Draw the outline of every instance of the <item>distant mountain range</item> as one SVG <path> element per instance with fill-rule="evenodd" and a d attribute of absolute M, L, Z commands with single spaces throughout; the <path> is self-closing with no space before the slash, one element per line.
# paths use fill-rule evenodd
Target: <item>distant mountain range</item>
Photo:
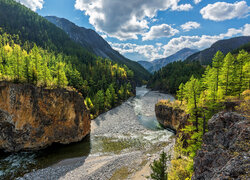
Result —
<path fill-rule="evenodd" d="M 219 50 L 226 55 L 229 52 L 231 52 L 236 49 L 240 47 L 245 44 L 249 43 L 250 41 L 250 36 L 239 36 L 241 37 L 236 37 L 229 39 L 224 40 L 220 40 L 211 45 L 211 47 L 204 50 L 198 52 L 189 56 L 186 60 L 187 61 L 198 61 L 203 65 L 205 65 L 210 64 L 215 53 Z"/>
<path fill-rule="evenodd" d="M 72 40 L 78 43 L 89 51 L 93 53 L 98 56 L 100 56 L 104 58 L 108 58 L 118 63 L 123 64 L 124 64 L 134 71 L 136 77 L 142 77 L 146 79 L 150 76 L 146 69 L 144 69 L 141 65 L 134 61 L 130 60 L 126 58 L 117 51 L 113 49 L 112 48 L 100 35 L 93 30 L 78 26 L 66 19 L 53 16 L 46 16 L 45 18 L 52 23 L 66 32 Z"/>
<path fill-rule="evenodd" d="M 138 61 L 139 65 L 140 64 L 146 69 L 150 72 L 152 73 L 159 70 L 161 68 L 172 62 L 181 60 L 182 61 L 184 60 L 192 54 L 193 54 L 199 51 L 195 49 L 186 48 L 184 48 L 174 54 L 165 58 L 159 59 L 154 60 L 150 62 L 148 61 Z"/>

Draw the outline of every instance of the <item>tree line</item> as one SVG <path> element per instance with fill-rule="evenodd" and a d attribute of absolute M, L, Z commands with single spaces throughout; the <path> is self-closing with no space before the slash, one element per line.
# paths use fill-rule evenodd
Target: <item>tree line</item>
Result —
<path fill-rule="evenodd" d="M 178 91 L 179 86 L 181 83 L 185 83 L 189 80 L 192 75 L 195 77 L 199 78 L 204 71 L 204 67 L 199 64 L 201 63 L 197 62 L 193 62 L 177 61 L 168 64 L 164 67 L 162 68 L 158 71 L 153 74 L 149 81 L 147 86 L 152 89 L 154 90 L 158 90 L 173 94 L 176 94 L 177 89 Z"/>

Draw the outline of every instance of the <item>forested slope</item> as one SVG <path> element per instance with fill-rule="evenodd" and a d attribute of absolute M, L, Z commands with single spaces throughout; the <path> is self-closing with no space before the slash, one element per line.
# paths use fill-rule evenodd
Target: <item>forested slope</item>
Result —
<path fill-rule="evenodd" d="M 192 75 L 196 77 L 201 77 L 201 75 L 204 71 L 204 67 L 199 64 L 201 63 L 197 62 L 190 62 L 192 63 L 186 62 L 178 61 L 169 64 L 162 68 L 158 71 L 154 73 L 154 74 L 150 79 L 148 83 L 148 87 L 153 89 L 162 91 L 167 92 L 172 94 L 176 94 L 176 90 L 177 91 L 180 84 L 183 83 L 187 82 Z"/>
<path fill-rule="evenodd" d="M 200 172 L 199 170 L 210 172 L 216 171 L 216 175 L 219 167 L 226 165 L 221 161 L 216 166 L 213 162 L 224 159 L 217 155 L 224 155 L 226 160 L 232 158 L 237 160 L 236 162 L 241 164 L 243 168 L 248 162 L 241 160 L 247 157 L 242 158 L 238 152 L 248 152 L 249 143 L 243 140 L 235 146 L 236 136 L 244 137 L 246 121 L 244 121 L 244 116 L 249 119 L 250 111 L 250 54 L 242 49 L 238 54 L 234 55 L 229 53 L 224 56 L 223 52 L 218 51 L 212 59 L 212 65 L 206 67 L 205 72 L 198 78 L 193 76 L 185 83 L 181 83 L 177 92 L 177 100 L 173 102 L 161 101 L 160 103 L 168 108 L 171 107 L 177 111 L 179 109 L 184 110 L 188 115 L 188 119 L 183 129 L 179 129 L 178 136 L 175 147 L 175 152 L 171 162 L 171 166 L 169 171 L 168 178 L 172 180 L 179 179 L 190 179 L 193 174 L 194 168 L 196 169 L 196 177 Z M 204 142 L 212 144 L 218 148 L 217 152 L 210 149 L 197 155 L 206 167 L 210 167 L 209 171 L 205 168 L 193 163 L 195 157 Z M 227 174 L 231 177 L 247 177 L 248 172 L 241 168 L 240 174 Z M 238 172 L 230 168 L 221 170 L 224 172 Z M 241 128 L 236 128 L 232 126 L 237 120 Z M 243 133 L 236 131 L 232 131 L 231 127 L 238 130 L 242 128 Z M 229 137 L 233 139 L 232 143 L 223 139 Z M 231 151 L 230 155 L 225 155 L 229 149 Z M 242 115 L 232 113 L 232 111 L 236 111 Z M 222 110 L 222 113 L 214 115 Z M 205 134 L 209 129 L 210 133 Z M 229 110 L 229 114 L 224 112 Z M 206 157 L 212 157 L 210 160 Z M 194 177 L 192 179 L 200 179 Z M 202 140 L 205 136 L 205 141 Z M 241 122 L 239 118 L 243 119 Z M 181 118 L 178 120 L 181 122 Z"/>
<path fill-rule="evenodd" d="M 20 83 L 25 82 L 31 83 L 40 86 L 45 86 L 49 88 L 62 87 L 70 86 L 79 91 L 85 98 L 86 103 L 94 116 L 115 106 L 125 100 L 135 92 L 135 83 L 134 72 L 130 70 L 127 66 L 121 64 L 117 64 L 111 60 L 99 58 L 87 51 L 78 44 L 72 41 L 65 32 L 24 6 L 12 0 L 0 0 L 0 47 L 1 51 L 0 58 L 1 80 L 15 81 Z"/>
<path fill-rule="evenodd" d="M 85 48 L 96 55 L 104 58 L 108 58 L 118 63 L 123 64 L 124 64 L 134 71 L 135 75 L 135 78 L 139 81 L 143 79 L 148 79 L 149 77 L 149 72 L 136 62 L 128 59 L 126 58 L 118 52 L 113 49 L 112 48 L 100 35 L 93 30 L 78 26 L 66 19 L 53 16 L 46 16 L 45 18 L 51 22 L 65 31 L 69 36 L 72 40 L 78 43 Z"/>

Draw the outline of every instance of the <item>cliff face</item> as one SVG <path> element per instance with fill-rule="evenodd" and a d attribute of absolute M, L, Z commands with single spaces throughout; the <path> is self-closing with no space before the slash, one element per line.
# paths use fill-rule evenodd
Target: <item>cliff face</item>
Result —
<path fill-rule="evenodd" d="M 219 113 L 215 115 L 209 120 L 208 125 L 208 132 L 204 135 L 202 148 L 198 151 L 197 155 L 194 160 L 194 174 L 191 180 L 205 180 L 216 179 L 220 180 L 225 179 L 250 179 L 250 156 L 249 152 L 250 146 L 250 140 L 249 136 L 250 132 L 250 123 L 249 119 L 245 118 L 241 115 L 233 112 L 225 112 L 223 113 Z"/>
<path fill-rule="evenodd" d="M 82 140 L 86 135 L 90 133 L 90 119 L 89 114 L 84 104 L 84 99 L 77 93 L 72 91 L 68 91 L 64 89 L 57 89 L 51 90 L 40 88 L 25 84 L 15 84 L 7 82 L 0 82 L 0 149 L 9 152 L 24 150 L 35 150 L 47 147 L 48 146 L 55 142 L 65 144 Z"/>
<path fill-rule="evenodd" d="M 176 131 L 177 132 L 181 129 L 187 124 L 188 116 L 182 109 L 176 108 L 171 107 L 171 106 L 160 103 L 157 103 L 155 106 L 155 111 L 158 122 L 164 127 L 166 128 L 170 128 Z"/>

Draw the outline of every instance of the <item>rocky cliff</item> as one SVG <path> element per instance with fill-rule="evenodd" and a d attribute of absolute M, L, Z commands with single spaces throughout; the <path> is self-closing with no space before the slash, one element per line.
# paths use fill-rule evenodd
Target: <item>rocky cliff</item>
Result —
<path fill-rule="evenodd" d="M 250 136 L 249 138 L 250 130 L 250 121 L 246 118 L 241 115 L 234 112 L 223 112 L 215 115 L 209 120 L 208 125 L 208 132 L 204 135 L 202 148 L 198 151 L 197 155 L 194 160 L 194 174 L 191 180 L 207 180 L 214 179 L 218 180 L 231 179 L 250 179 L 250 152 L 249 154 L 250 146 Z"/>
<path fill-rule="evenodd" d="M 188 118 L 189 116 L 181 109 L 177 107 L 172 107 L 174 106 L 170 103 L 163 101 L 159 101 L 155 106 L 155 113 L 158 121 L 163 127 L 172 129 L 176 131 L 177 132 L 184 127 L 187 123 Z"/>
<path fill-rule="evenodd" d="M 90 121 L 89 114 L 84 104 L 84 98 L 75 92 L 62 89 L 56 89 L 52 90 L 41 88 L 26 84 L 17 84 L 6 82 L 0 82 L 0 149 L 9 152 L 14 152 L 22 150 L 36 150 L 47 147 L 53 143 L 59 143 L 66 144 L 82 140 L 86 135 L 90 133 Z"/>

